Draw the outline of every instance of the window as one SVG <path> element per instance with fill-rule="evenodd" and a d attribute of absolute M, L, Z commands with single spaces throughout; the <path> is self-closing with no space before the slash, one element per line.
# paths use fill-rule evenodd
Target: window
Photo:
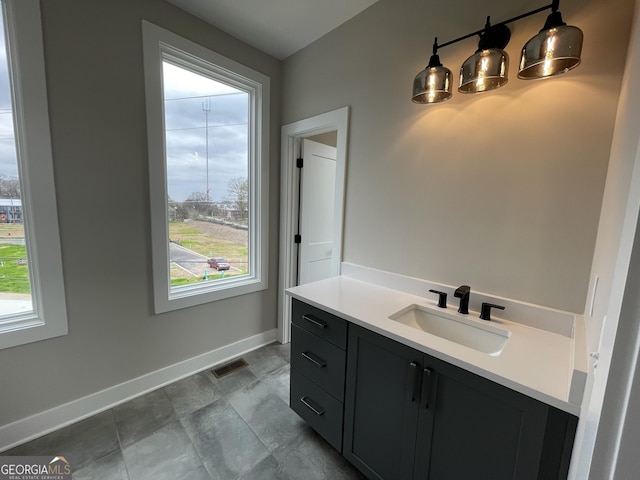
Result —
<path fill-rule="evenodd" d="M 0 349 L 67 334 L 67 321 L 60 249 L 47 103 L 39 0 L 0 0 L 1 9 L 0 58 Z"/>
<path fill-rule="evenodd" d="M 265 289 L 267 285 L 267 222 L 269 78 L 262 74 L 150 23 L 143 22 L 151 206 L 152 248 L 155 312 L 159 313 Z"/>

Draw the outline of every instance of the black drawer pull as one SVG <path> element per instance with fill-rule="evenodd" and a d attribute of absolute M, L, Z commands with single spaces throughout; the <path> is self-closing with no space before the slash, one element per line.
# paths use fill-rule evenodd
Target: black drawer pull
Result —
<path fill-rule="evenodd" d="M 409 365 L 407 377 L 407 399 L 409 402 L 413 402 L 415 398 L 415 392 L 416 378 L 417 370 L 418 366 L 416 362 L 411 362 Z"/>
<path fill-rule="evenodd" d="M 319 416 L 320 416 L 324 415 L 325 411 L 315 407 L 309 403 L 309 400 L 307 396 L 300 397 L 300 401 L 314 413 Z"/>
<path fill-rule="evenodd" d="M 317 319 L 309 315 L 304 315 L 303 314 L 302 319 L 307 321 L 311 323 L 317 327 L 323 329 L 328 327 L 327 323 L 319 319 Z"/>
<path fill-rule="evenodd" d="M 305 352 L 301 352 L 301 356 L 312 363 L 320 368 L 324 368 L 326 366 L 326 362 L 320 358 L 311 353 Z"/>
<path fill-rule="evenodd" d="M 421 400 L 422 404 L 426 410 L 429 408 L 430 401 L 431 381 L 433 376 L 433 372 L 429 368 L 425 368 L 423 371 L 422 383 Z"/>

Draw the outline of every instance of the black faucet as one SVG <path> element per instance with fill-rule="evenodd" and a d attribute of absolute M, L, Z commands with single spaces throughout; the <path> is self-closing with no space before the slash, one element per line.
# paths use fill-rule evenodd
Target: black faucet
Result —
<path fill-rule="evenodd" d="M 484 320 L 491 321 L 491 310 L 492 308 L 496 308 L 501 310 L 505 310 L 505 307 L 503 306 L 498 305 L 490 303 L 483 302 L 481 308 L 481 313 L 479 318 Z"/>
<path fill-rule="evenodd" d="M 458 312 L 462 314 L 468 314 L 468 308 L 470 292 L 470 286 L 462 285 L 455 290 L 454 295 L 456 298 L 460 298 L 460 304 Z"/>
<path fill-rule="evenodd" d="M 440 291 L 435 290 L 430 288 L 429 292 L 439 294 L 438 307 L 443 308 L 447 308 L 447 293 Z"/>

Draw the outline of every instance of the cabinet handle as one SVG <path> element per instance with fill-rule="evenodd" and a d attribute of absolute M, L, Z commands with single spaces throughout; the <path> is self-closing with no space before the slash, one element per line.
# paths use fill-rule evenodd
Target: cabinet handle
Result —
<path fill-rule="evenodd" d="M 328 327 L 327 323 L 321 320 L 315 318 L 309 315 L 304 315 L 303 314 L 302 319 L 307 321 L 311 323 L 317 327 L 323 329 Z"/>
<path fill-rule="evenodd" d="M 417 362 L 411 362 L 408 367 L 407 382 L 407 401 L 413 402 L 415 398 L 415 393 L 416 375 L 418 367 Z"/>
<path fill-rule="evenodd" d="M 300 398 L 301 402 L 314 413 L 319 416 L 320 416 L 324 415 L 325 411 L 314 407 L 314 406 L 309 403 L 307 395 Z"/>
<path fill-rule="evenodd" d="M 421 401 L 425 409 L 428 409 L 430 405 L 430 400 L 431 382 L 433 374 L 432 370 L 426 367 L 423 371 L 422 380 Z"/>
<path fill-rule="evenodd" d="M 326 362 L 320 358 L 318 357 L 314 357 L 316 356 L 311 353 L 303 352 L 301 352 L 301 356 L 312 363 L 320 368 L 324 368 L 326 366 Z"/>

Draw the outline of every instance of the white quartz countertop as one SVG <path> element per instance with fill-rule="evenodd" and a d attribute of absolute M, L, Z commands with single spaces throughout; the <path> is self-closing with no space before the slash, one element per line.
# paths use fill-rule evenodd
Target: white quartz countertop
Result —
<path fill-rule="evenodd" d="M 438 311 L 436 299 L 431 299 L 344 276 L 340 276 L 288 289 L 287 293 L 291 296 L 368 329 L 536 399 L 577 416 L 581 406 L 569 402 L 574 363 L 575 338 L 500 318 L 501 310 L 492 311 L 492 324 L 511 331 L 511 335 L 503 350 L 497 355 L 486 354 L 392 320 L 388 317 L 413 304 L 426 306 Z M 479 319 L 479 314 L 470 309 L 469 315 L 460 315 L 454 305 L 447 307 L 447 314 L 460 316 L 466 319 L 486 323 Z"/>

